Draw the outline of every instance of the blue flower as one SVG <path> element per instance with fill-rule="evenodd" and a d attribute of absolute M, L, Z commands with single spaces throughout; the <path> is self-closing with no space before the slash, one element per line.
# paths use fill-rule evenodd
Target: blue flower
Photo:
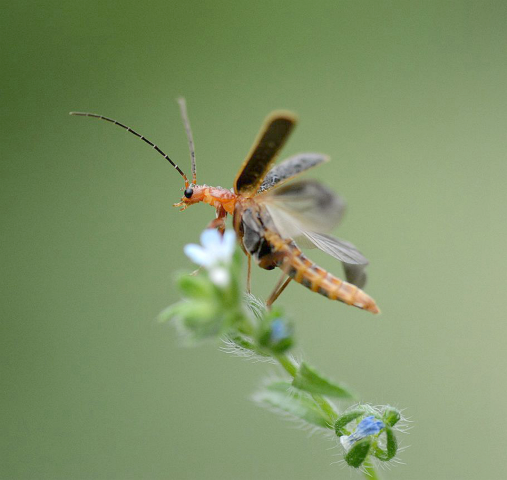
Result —
<path fill-rule="evenodd" d="M 193 244 L 189 244 L 184 247 L 185 254 L 195 263 L 206 268 L 213 283 L 221 288 L 229 286 L 230 276 L 229 268 L 235 248 L 235 235 L 233 231 L 226 231 L 223 237 L 216 229 L 205 229 L 200 236 L 201 245 Z"/>
<path fill-rule="evenodd" d="M 344 435 L 340 437 L 340 441 L 347 452 L 351 447 L 358 441 L 368 436 L 378 434 L 385 426 L 383 422 L 377 419 L 372 415 L 371 416 L 365 417 L 357 426 L 355 430 L 352 434 L 348 436 Z"/>
<path fill-rule="evenodd" d="M 271 333 L 270 338 L 272 342 L 279 342 L 289 337 L 291 333 L 290 329 L 285 321 L 281 319 L 277 319 L 272 322 L 271 329 Z"/>

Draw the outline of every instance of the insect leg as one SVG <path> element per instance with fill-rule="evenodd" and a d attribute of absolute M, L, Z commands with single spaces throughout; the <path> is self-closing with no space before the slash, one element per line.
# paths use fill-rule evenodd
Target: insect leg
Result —
<path fill-rule="evenodd" d="M 247 293 L 251 293 L 251 255 L 249 254 L 247 254 L 248 261 L 247 262 L 247 272 L 246 287 L 246 291 Z"/>
<path fill-rule="evenodd" d="M 216 218 L 211 221 L 207 226 L 206 229 L 215 229 L 215 228 L 222 234 L 224 233 L 225 229 L 225 218 L 223 217 L 219 217 L 221 218 Z"/>
<path fill-rule="evenodd" d="M 292 279 L 292 278 L 287 276 L 287 279 L 285 273 L 283 273 L 281 277 L 277 283 L 271 294 L 266 302 L 266 305 L 269 309 L 271 306 L 285 289 Z"/>
<path fill-rule="evenodd" d="M 225 221 L 227 214 L 227 213 L 223 208 L 221 205 L 220 206 L 216 208 L 216 218 L 210 222 L 206 228 L 209 229 L 216 228 L 219 232 L 219 233 L 223 235 L 225 231 Z"/>

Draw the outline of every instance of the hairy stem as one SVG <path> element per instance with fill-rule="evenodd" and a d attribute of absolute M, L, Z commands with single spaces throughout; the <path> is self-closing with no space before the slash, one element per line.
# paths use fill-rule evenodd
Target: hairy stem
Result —
<path fill-rule="evenodd" d="M 330 422 L 330 425 L 333 425 L 337 418 L 337 414 L 332 404 L 324 397 L 320 395 L 313 394 L 312 396 L 316 402 L 327 416 Z M 291 358 L 285 355 L 277 355 L 276 359 L 289 375 L 294 378 L 297 372 L 298 367 L 295 361 Z M 365 478 L 369 480 L 380 480 L 380 477 L 372 463 L 368 459 L 363 465 Z"/>
<path fill-rule="evenodd" d="M 363 465 L 364 469 L 364 477 L 369 480 L 380 480 L 380 477 L 378 473 L 373 465 L 370 460 L 366 460 Z"/>
<path fill-rule="evenodd" d="M 326 399 L 320 395 L 312 394 L 313 398 L 327 416 L 330 424 L 332 429 L 338 416 L 332 404 Z"/>
<path fill-rule="evenodd" d="M 294 378 L 297 372 L 297 365 L 294 360 L 289 357 L 285 355 L 279 355 L 275 357 L 276 359 L 280 364 L 287 372 L 290 376 Z"/>

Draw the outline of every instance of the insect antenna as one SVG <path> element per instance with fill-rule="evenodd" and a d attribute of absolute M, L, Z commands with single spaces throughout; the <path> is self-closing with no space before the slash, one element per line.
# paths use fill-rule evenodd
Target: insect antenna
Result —
<path fill-rule="evenodd" d="M 185 129 L 188 141 L 191 160 L 192 180 L 192 184 L 196 185 L 196 170 L 195 151 L 192 132 L 188 116 L 185 98 L 181 97 L 177 100 L 180 107 L 181 114 Z"/>
<path fill-rule="evenodd" d="M 169 162 L 178 172 L 183 178 L 185 182 L 185 188 L 189 188 L 189 182 L 186 176 L 178 166 L 156 145 L 150 141 L 142 135 L 133 130 L 129 127 L 113 119 L 100 115 L 91 113 L 81 112 L 71 112 L 68 114 L 75 116 L 80 116 L 91 117 L 101 119 L 109 122 L 119 126 L 138 137 L 146 143 L 151 146 Z"/>

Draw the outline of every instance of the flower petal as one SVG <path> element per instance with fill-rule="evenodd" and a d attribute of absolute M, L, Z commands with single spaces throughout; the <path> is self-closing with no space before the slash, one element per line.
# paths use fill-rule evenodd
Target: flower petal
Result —
<path fill-rule="evenodd" d="M 222 239 L 222 254 L 226 260 L 230 260 L 234 252 L 235 248 L 236 236 L 233 230 L 227 230 L 224 235 Z"/>
<path fill-rule="evenodd" d="M 206 249 L 210 249 L 216 246 L 221 243 L 221 236 L 219 232 L 215 229 L 205 229 L 201 234 L 200 239 L 202 246 Z"/>
<path fill-rule="evenodd" d="M 352 439 L 351 441 L 350 438 L 352 436 L 342 435 L 340 438 L 340 442 L 346 451 L 348 451 L 354 443 Z"/>
<path fill-rule="evenodd" d="M 223 288 L 228 287 L 230 279 L 230 275 L 228 270 L 222 267 L 216 267 L 211 269 L 209 273 L 211 281 L 217 286 Z"/>
<path fill-rule="evenodd" d="M 383 422 L 377 419 L 372 415 L 361 420 L 352 434 L 348 436 L 341 436 L 340 441 L 342 445 L 345 449 L 347 451 L 357 442 L 365 437 L 379 433 L 385 426 Z"/>
<path fill-rule="evenodd" d="M 383 422 L 377 419 L 373 416 L 368 416 L 361 421 L 358 425 L 354 435 L 358 435 L 362 438 L 366 436 L 376 434 L 382 430 L 385 426 Z"/>
<path fill-rule="evenodd" d="M 206 266 L 210 265 L 210 257 L 207 251 L 200 246 L 195 244 L 188 244 L 184 246 L 184 253 L 195 263 L 202 266 Z"/>

